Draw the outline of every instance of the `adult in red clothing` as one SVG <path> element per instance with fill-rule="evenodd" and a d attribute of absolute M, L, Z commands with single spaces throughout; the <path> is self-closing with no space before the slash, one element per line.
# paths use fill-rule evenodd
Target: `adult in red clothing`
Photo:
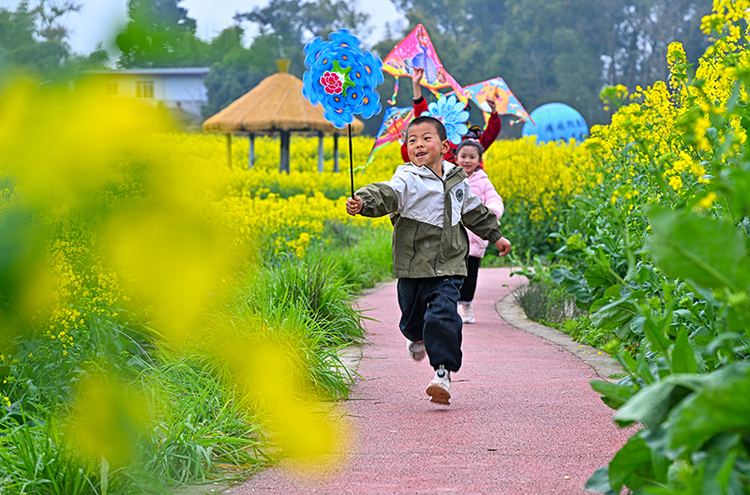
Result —
<path fill-rule="evenodd" d="M 490 98 L 486 100 L 492 111 L 486 127 L 479 137 L 471 131 L 463 139 L 469 138 L 478 140 L 485 151 L 490 147 L 500 133 L 502 122 L 496 110 L 496 102 Z M 428 111 L 428 103 L 422 95 L 420 83 L 424 75 L 424 69 L 419 67 L 414 67 L 412 75 L 414 118 L 418 117 L 424 112 Z M 455 163 L 457 159 L 455 154 L 457 145 L 450 143 L 450 149 L 444 156 L 445 160 Z M 409 158 L 405 139 L 401 149 L 401 153 L 404 163 L 409 162 Z"/>

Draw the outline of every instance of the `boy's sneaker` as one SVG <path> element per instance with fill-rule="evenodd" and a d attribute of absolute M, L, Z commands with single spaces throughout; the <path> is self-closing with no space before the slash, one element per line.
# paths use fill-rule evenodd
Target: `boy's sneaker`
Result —
<path fill-rule="evenodd" d="M 471 302 L 465 303 L 460 303 L 461 311 L 461 315 L 463 323 L 470 324 L 475 323 L 475 319 L 473 313 L 473 308 Z"/>
<path fill-rule="evenodd" d="M 407 339 L 407 348 L 413 360 L 417 361 L 421 361 L 426 355 L 426 349 L 423 341 L 414 342 Z"/>
<path fill-rule="evenodd" d="M 449 405 L 451 396 L 450 387 L 450 373 L 442 364 L 436 371 L 435 376 L 429 384 L 425 392 L 431 397 L 430 401 L 433 402 Z"/>

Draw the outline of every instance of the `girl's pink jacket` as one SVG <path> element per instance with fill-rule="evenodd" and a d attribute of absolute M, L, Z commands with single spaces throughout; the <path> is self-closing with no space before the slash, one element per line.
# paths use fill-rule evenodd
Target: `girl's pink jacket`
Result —
<path fill-rule="evenodd" d="M 504 210 L 504 205 L 502 199 L 490 181 L 485 171 L 481 168 L 476 168 L 469 178 L 469 181 L 472 193 L 479 197 L 482 203 L 496 213 L 498 219 L 502 217 Z M 488 245 L 488 241 L 483 240 L 472 232 L 467 230 L 470 244 L 470 249 L 469 256 L 482 258 Z"/>

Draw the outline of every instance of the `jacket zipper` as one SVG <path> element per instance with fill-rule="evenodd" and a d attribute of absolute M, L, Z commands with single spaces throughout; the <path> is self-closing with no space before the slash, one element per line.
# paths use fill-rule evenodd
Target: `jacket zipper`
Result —
<path fill-rule="evenodd" d="M 416 222 L 416 227 L 415 232 L 413 238 L 413 252 L 414 254 L 411 259 L 409 263 L 409 273 L 412 273 L 414 259 L 417 257 L 417 246 L 416 239 L 418 238 L 417 234 L 420 227 L 420 222 Z"/>

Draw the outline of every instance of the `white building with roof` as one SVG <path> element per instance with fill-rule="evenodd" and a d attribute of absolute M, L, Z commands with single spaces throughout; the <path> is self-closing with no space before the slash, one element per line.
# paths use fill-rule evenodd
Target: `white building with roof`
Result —
<path fill-rule="evenodd" d="M 201 113 L 201 106 L 207 104 L 207 91 L 203 81 L 210 68 L 204 67 L 194 68 L 168 68 L 105 70 L 94 70 L 82 71 L 83 75 L 90 76 L 98 92 L 104 97 L 121 97 L 141 100 L 145 103 L 156 105 L 161 104 L 190 120 L 202 120 Z"/>

